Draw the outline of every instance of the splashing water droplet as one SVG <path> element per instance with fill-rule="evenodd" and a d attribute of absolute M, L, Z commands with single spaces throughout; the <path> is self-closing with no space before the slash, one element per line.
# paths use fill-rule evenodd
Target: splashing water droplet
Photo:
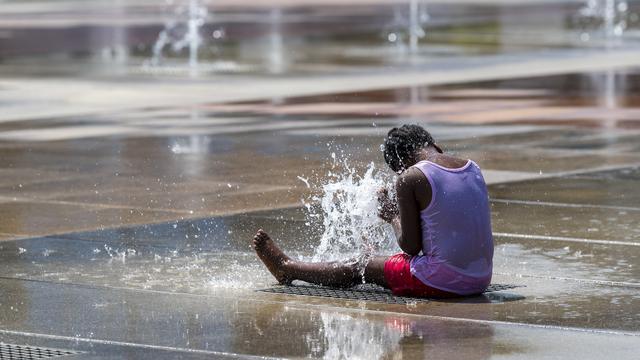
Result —
<path fill-rule="evenodd" d="M 300 176 L 297 176 L 297 178 L 305 184 L 307 188 L 310 188 L 310 184 L 308 180 L 309 179 L 306 179 Z"/>
<path fill-rule="evenodd" d="M 392 228 L 378 217 L 378 203 L 375 195 L 377 190 L 388 185 L 383 173 L 375 171 L 375 166 L 371 162 L 363 176 L 358 176 L 351 167 L 343 175 L 337 174 L 333 180 L 323 185 L 319 209 L 307 208 L 309 221 L 321 214 L 324 232 L 321 237 L 320 243 L 312 259 L 314 261 L 328 261 L 343 260 L 382 251 L 387 252 L 397 248 Z"/>

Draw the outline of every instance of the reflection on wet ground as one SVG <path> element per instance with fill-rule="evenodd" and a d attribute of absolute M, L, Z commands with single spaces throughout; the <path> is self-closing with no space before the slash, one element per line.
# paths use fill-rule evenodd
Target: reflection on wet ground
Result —
<path fill-rule="evenodd" d="M 48 122 L 8 122 L 1 127 L 6 133 L 31 132 L 2 143 L 1 214 L 0 275 L 5 291 L 0 308 L 2 340 L 89 350 L 96 355 L 128 351 L 135 357 L 168 357 L 179 352 L 192 357 L 250 355 L 281 357 L 320 357 L 367 352 L 377 359 L 400 353 L 407 357 L 460 356 L 480 359 L 500 355 L 515 357 L 585 351 L 585 357 L 597 357 L 597 344 L 616 344 L 623 358 L 640 331 L 637 307 L 640 286 L 638 210 L 635 187 L 639 179 L 637 133 L 617 128 L 586 126 L 580 121 L 471 124 L 463 120 L 466 115 L 480 111 L 480 107 L 459 108 L 467 99 L 473 104 L 484 84 L 473 84 L 470 91 L 434 88 L 421 109 L 409 116 L 401 106 L 381 117 L 364 117 L 367 102 L 395 102 L 386 91 L 360 95 L 361 99 L 337 96 L 350 107 L 326 106 L 330 98 L 298 98 L 279 105 L 259 104 L 202 105 L 196 120 L 184 109 L 137 110 L 112 118 L 120 126 L 150 130 L 144 133 L 86 137 L 81 130 L 94 120 L 60 119 L 56 124 L 79 129 L 69 139 L 52 141 Z M 332 152 L 360 169 L 371 162 L 384 169 L 378 146 L 388 127 L 408 121 L 424 122 L 449 151 L 476 160 L 483 168 L 490 185 L 496 246 L 494 283 L 516 283 L 525 287 L 491 294 L 486 298 L 399 305 L 257 293 L 253 290 L 270 286 L 273 280 L 254 255 L 247 242 L 257 228 L 266 228 L 288 252 L 297 257 L 310 257 L 319 240 L 323 225 L 307 216 L 301 200 L 308 201 L 331 171 L 344 171 L 330 161 Z M 486 109 L 524 105 L 509 99 L 523 91 L 502 89 L 493 96 L 488 88 Z M 463 121 L 424 121 L 436 111 Z M 537 91 L 536 106 L 544 110 L 546 93 Z M 295 336 L 281 334 L 283 328 L 296 329 Z M 149 354 L 140 355 L 140 346 L 149 346 Z"/>
<path fill-rule="evenodd" d="M 239 354 L 278 357 L 329 357 L 335 354 L 358 356 L 364 351 L 376 358 L 401 353 L 405 358 L 442 357 L 464 354 L 466 358 L 485 359 L 497 354 L 507 355 L 530 354 L 542 356 L 553 354 L 601 356 L 607 344 L 622 351 L 634 346 L 636 337 L 582 332 L 567 332 L 561 329 L 518 328 L 491 321 L 490 314 L 478 314 L 482 319 L 473 322 L 448 320 L 443 318 L 418 316 L 404 313 L 388 313 L 330 306 L 310 306 L 302 303 L 278 301 L 247 295 L 242 300 L 235 297 L 205 297 L 133 291 L 124 289 L 110 289 L 3 280 L 5 304 L 13 309 L 2 314 L 3 324 L 16 330 L 2 336 L 8 340 L 67 344 L 75 340 L 75 347 L 103 354 L 131 351 L 137 355 L 136 343 L 149 344 L 150 352 L 160 352 L 161 358 L 170 358 L 163 351 L 177 356 L 182 352 L 203 357 Z M 28 338 L 33 333 L 57 333 L 57 339 Z M 282 330 L 295 327 L 295 334 Z M 530 339 L 544 342 L 544 346 Z M 103 326 L 106 321 L 113 326 Z M 23 294 L 29 294 L 27 302 Z M 111 339 L 105 343 L 99 339 Z"/>
<path fill-rule="evenodd" d="M 586 126 L 580 121 L 470 124 L 463 117 L 483 110 L 535 105 L 520 103 L 523 90 L 534 94 L 540 110 L 553 100 L 527 81 L 524 89 L 478 91 L 489 84 L 474 84 L 468 89 L 435 88 L 411 116 L 401 104 L 381 117 L 366 117 L 366 104 L 397 101 L 387 92 L 338 97 L 340 104 L 328 106 L 332 97 L 290 99 L 280 105 L 260 104 L 203 105 L 194 119 L 191 110 L 161 109 L 133 111 L 113 118 L 119 126 L 149 129 L 136 134 L 87 137 L 81 130 L 95 120 L 61 119 L 55 125 L 78 128 L 67 140 L 49 141 L 51 124 L 45 121 L 4 123 L 4 133 L 28 135 L 2 142 L 1 215 L 0 271 L 5 292 L 0 309 L 2 339 L 88 350 L 97 355 L 129 351 L 136 357 L 170 357 L 178 351 L 192 357 L 248 355 L 332 357 L 336 354 L 358 354 L 365 348 L 377 359 L 397 353 L 412 357 L 454 355 L 450 345 L 456 342 L 455 354 L 475 358 L 562 353 L 555 331 L 574 345 L 572 355 L 588 342 L 588 357 L 594 357 L 596 345 L 607 341 L 618 344 L 621 355 L 640 331 L 637 307 L 640 286 L 638 210 L 635 187 L 639 179 L 637 133 L 621 129 Z M 494 282 L 520 284 L 526 287 L 490 294 L 490 298 L 432 302 L 407 306 L 258 293 L 253 290 L 270 286 L 273 280 L 251 251 L 247 239 L 260 227 L 267 229 L 290 254 L 310 258 L 323 228 L 300 204 L 316 193 L 329 171 L 344 171 L 330 161 L 332 152 L 360 169 L 371 161 L 384 170 L 378 147 L 387 128 L 410 120 L 423 122 L 436 112 L 462 120 L 427 122 L 427 126 L 449 151 L 478 161 L 490 185 L 496 245 Z M 283 337 L 279 329 L 296 328 L 296 335 Z M 141 343 L 149 347 L 149 354 L 139 355 Z M 99 121 L 114 124 L 106 114 Z M 258 345 L 263 338 L 271 339 L 268 345 Z M 470 108 L 459 108 L 467 100 Z"/>
<path fill-rule="evenodd" d="M 40 238 L 3 243 L 0 255 L 2 259 L 2 273 L 12 273 L 15 278 L 66 284 L 146 290 L 193 295 L 226 296 L 238 291 L 243 294 L 254 289 L 268 287 L 273 280 L 248 247 L 247 240 L 258 227 L 268 228 L 283 246 L 295 257 L 311 256 L 320 234 L 313 234 L 302 220 L 295 219 L 299 211 L 275 211 L 256 216 L 234 216 L 66 235 L 61 238 L 56 237 Z M 525 299 L 516 303 L 482 308 L 495 320 L 623 330 L 637 330 L 636 314 L 624 310 L 633 306 L 640 283 L 635 265 L 636 253 L 626 248 L 566 242 L 549 244 L 533 239 L 499 238 L 496 249 L 496 281 L 528 285 L 525 289 L 511 290 Z M 467 306 L 470 302 L 455 301 L 445 308 L 436 303 L 405 311 L 452 317 L 477 318 L 477 309 Z M 361 303 L 360 307 L 384 308 L 383 305 Z M 600 309 L 593 297 L 608 305 Z M 497 292 L 496 304 L 502 303 Z M 563 280 L 571 280 L 568 287 Z M 588 313 L 588 320 L 581 316 Z M 546 279 L 546 285 L 538 279 Z"/>
<path fill-rule="evenodd" d="M 150 50 L 141 46 L 115 68 L 113 58 L 96 60 L 96 48 L 63 40 L 82 13 L 89 33 L 97 14 L 78 9 L 69 17 L 71 2 L 61 1 L 37 19 L 23 2 L 12 2 L 0 12 L 0 48 L 29 53 L 33 28 L 51 29 L 51 44 L 65 49 L 43 66 L 10 56 L 0 63 L 0 104 L 5 105 L 0 121 L 0 341 L 85 350 L 95 358 L 244 358 L 259 357 L 392 358 L 635 358 L 640 334 L 640 199 L 637 190 L 640 172 L 638 71 L 634 69 L 634 44 L 608 56 L 620 59 L 615 69 L 603 69 L 597 41 L 586 45 L 565 34 L 577 5 L 572 2 L 552 4 L 558 16 L 537 4 L 429 5 L 435 23 L 417 56 L 407 57 L 400 45 L 388 43 L 389 31 L 402 36 L 400 29 L 379 29 L 388 22 L 395 5 L 366 0 L 376 6 L 344 6 L 342 15 L 321 6 L 305 8 L 287 5 L 283 14 L 287 54 L 295 54 L 279 78 L 266 61 L 250 55 L 267 53 L 263 39 L 251 38 L 270 24 L 258 21 L 274 4 L 241 14 L 234 2 L 216 1 L 228 37 L 219 43 L 223 55 L 203 54 L 203 63 L 239 59 L 238 68 L 228 67 L 207 80 L 185 81 L 181 74 L 148 74 L 138 68 Z M 255 257 L 247 242 L 258 228 L 265 228 L 292 256 L 309 258 L 319 242 L 323 224 L 307 216 L 305 206 L 331 173 L 343 172 L 348 165 L 361 170 L 371 163 L 386 172 L 378 147 L 388 128 L 409 122 L 423 123 L 447 151 L 478 161 L 490 186 L 496 244 L 494 282 L 524 285 L 478 298 L 400 305 L 259 293 L 253 290 L 273 285 L 273 279 Z M 159 5 L 135 1 L 123 21 L 138 41 L 157 36 Z M 541 24 L 523 23 L 530 13 L 540 14 Z M 69 78 L 34 79 L 34 74 Z M 538 51 L 552 44 L 558 53 Z M 603 86 L 613 76 L 614 88 Z M 332 153 L 347 163 L 333 162 Z M 585 54 L 583 46 L 597 49 Z"/>
<path fill-rule="evenodd" d="M 552 49 L 557 51 L 585 47 L 602 48 L 604 39 L 595 32 L 588 43 L 583 40 L 579 12 L 581 5 L 573 1 L 542 2 L 494 1 L 473 2 L 457 1 L 453 4 L 442 1 L 419 4 L 417 14 L 411 15 L 408 2 L 382 0 L 360 1 L 354 3 L 309 1 L 301 2 L 256 0 L 242 5 L 232 1 L 205 2 L 209 14 L 201 29 L 203 45 L 199 53 L 201 74 L 222 73 L 279 74 L 314 74 L 332 72 L 362 72 L 375 67 L 428 65 L 442 59 L 461 59 L 492 55 L 533 55 Z M 36 11 L 31 3 L 11 1 L 4 5 L 0 14 L 2 35 L 0 40 L 6 59 L 4 66 L 9 74 L 92 76 L 117 75 L 140 76 L 139 64 L 151 57 L 153 44 L 168 18 L 174 15 L 176 5 L 136 0 L 129 0 L 107 7 L 99 2 L 85 2 L 80 8 L 71 1 L 39 2 Z M 164 65 L 151 74 L 185 74 L 186 51 L 166 51 Z M 19 55 L 53 52 L 46 67 L 33 66 L 38 62 L 24 61 Z M 417 16 L 419 31 L 419 46 L 411 48 L 409 24 L 411 16 Z M 43 44 L 33 40 L 46 30 L 48 42 Z M 73 36 L 76 27 L 82 27 L 86 36 Z M 64 59 L 74 55 L 74 66 L 70 68 Z M 629 3 L 629 13 L 637 10 L 638 4 Z M 629 28 L 636 25 L 634 21 L 628 21 Z"/>
<path fill-rule="evenodd" d="M 637 180 L 632 179 L 635 173 L 637 178 L 638 170 L 637 166 L 619 170 L 597 173 L 576 175 L 544 181 L 525 182 L 511 186 L 505 192 L 505 186 L 495 186 L 495 197 L 501 197 L 507 193 L 510 198 L 517 200 L 539 202 L 553 202 L 584 205 L 595 204 L 601 208 L 590 211 L 610 211 L 612 216 L 616 214 L 615 210 L 618 209 L 617 214 L 624 216 L 637 211 L 638 197 L 636 190 Z M 587 207 L 582 207 L 582 211 L 589 211 Z M 627 235 L 632 236 L 633 230 Z"/>

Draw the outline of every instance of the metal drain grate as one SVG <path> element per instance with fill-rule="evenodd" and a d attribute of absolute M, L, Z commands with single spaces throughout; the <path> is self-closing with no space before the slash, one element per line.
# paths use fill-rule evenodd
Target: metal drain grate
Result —
<path fill-rule="evenodd" d="M 45 359 L 54 358 L 71 355 L 79 354 L 83 353 L 74 351 L 30 346 L 12 344 L 0 343 L 0 360 L 22 360 Z"/>
<path fill-rule="evenodd" d="M 378 286 L 369 284 L 362 284 L 348 289 L 315 286 L 311 285 L 281 286 L 257 290 L 263 292 L 296 295 L 322 297 L 381 302 L 391 304 L 404 304 L 425 303 L 431 301 L 426 298 L 417 298 L 411 297 L 395 296 L 388 290 Z M 484 293 L 488 293 L 522 287 L 522 285 L 504 284 L 491 284 Z"/>
<path fill-rule="evenodd" d="M 484 293 L 488 293 L 493 292 L 507 290 L 521 287 L 525 287 L 525 285 L 505 284 L 490 284 L 488 288 L 486 289 Z"/>

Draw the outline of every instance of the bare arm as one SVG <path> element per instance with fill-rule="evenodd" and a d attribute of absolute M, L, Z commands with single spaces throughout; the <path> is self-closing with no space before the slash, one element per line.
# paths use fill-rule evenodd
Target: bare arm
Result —
<path fill-rule="evenodd" d="M 392 199 L 389 195 L 388 190 L 382 187 L 377 193 L 379 206 L 378 207 L 378 214 L 380 218 L 392 225 L 395 234 L 397 238 L 401 236 L 401 226 L 397 201 L 397 199 Z"/>
<path fill-rule="evenodd" d="M 400 217 L 398 214 L 396 217 L 389 222 L 392 226 L 397 240 L 398 239 L 402 236 L 402 230 L 401 226 Z"/>
<path fill-rule="evenodd" d="M 423 174 L 417 168 L 410 168 L 399 177 L 396 185 L 396 189 L 398 200 L 399 216 L 390 221 L 394 228 L 399 246 L 406 253 L 410 255 L 417 255 L 422 249 L 422 236 L 420 214 L 421 207 L 418 198 L 418 189 L 422 193 L 428 184 Z"/>

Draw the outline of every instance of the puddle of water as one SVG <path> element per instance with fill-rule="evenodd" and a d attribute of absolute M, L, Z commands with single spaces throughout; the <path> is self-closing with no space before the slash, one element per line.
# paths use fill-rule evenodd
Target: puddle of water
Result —
<path fill-rule="evenodd" d="M 530 276 L 549 279 L 560 278 L 573 279 L 578 282 L 583 279 L 585 283 L 597 281 L 640 284 L 640 273 L 634 265 L 635 260 L 640 256 L 635 250 L 627 247 L 613 247 L 602 245 L 593 245 L 562 243 L 547 243 L 536 241 L 529 242 L 513 241 L 506 239 L 501 239 L 496 247 L 496 255 L 494 259 L 494 272 Z"/>
<path fill-rule="evenodd" d="M 396 246 L 392 229 L 377 217 L 377 201 L 374 194 L 382 186 L 388 186 L 386 175 L 371 164 L 363 174 L 346 162 L 342 152 L 341 158 L 334 156 L 334 166 L 320 188 L 321 194 L 312 197 L 303 209 L 268 211 L 246 215 L 239 215 L 67 234 L 61 236 L 8 242 L 0 245 L 0 256 L 7 272 L 24 278 L 110 286 L 198 293 L 205 293 L 221 289 L 246 289 L 266 286 L 274 281 L 259 261 L 250 247 L 250 240 L 257 228 L 265 228 L 290 255 L 300 258 L 319 260 L 342 260 L 365 253 L 392 252 Z M 310 181 L 302 177 L 300 181 L 311 186 Z"/>
<path fill-rule="evenodd" d="M 622 171 L 629 171 L 628 175 L 617 171 L 611 172 L 584 174 L 568 177 L 528 181 L 510 184 L 504 184 L 494 185 L 489 187 L 492 198 L 563 203 L 597 205 L 625 207 L 633 207 L 637 208 L 640 203 L 640 196 L 637 190 L 637 171 L 630 168 Z"/>

